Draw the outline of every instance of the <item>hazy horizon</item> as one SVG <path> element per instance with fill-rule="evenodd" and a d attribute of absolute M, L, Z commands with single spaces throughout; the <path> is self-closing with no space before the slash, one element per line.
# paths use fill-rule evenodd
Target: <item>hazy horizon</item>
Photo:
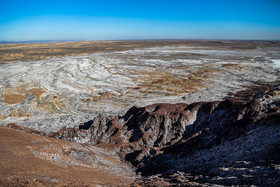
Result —
<path fill-rule="evenodd" d="M 63 1 L 42 1 L 28 0 L 24 1 L 12 0 L 0 0 L 1 5 L 0 12 L 0 41 L 13 41 L 52 40 L 68 40 L 72 41 L 99 40 L 131 40 L 154 39 L 182 39 L 237 40 L 280 40 L 280 1 L 276 0 L 254 0 L 243 1 L 239 0 L 231 1 L 225 1 L 219 0 L 213 1 L 199 0 L 201 1 L 176 0 L 172 1 L 162 0 L 149 1 L 145 0 L 141 1 L 129 1 L 125 0 L 115 1 L 110 0 L 104 1 L 75 0 Z"/>
<path fill-rule="evenodd" d="M 240 39 L 166 39 L 162 38 L 164 39 L 118 39 L 120 40 L 116 39 L 106 40 L 107 39 L 101 40 L 103 39 L 95 40 L 22 40 L 14 41 L 4 40 L 0 41 L 0 44 L 19 43 L 52 43 L 69 42 L 85 42 L 90 41 L 88 42 L 101 41 L 154 41 L 170 41 L 174 40 L 181 41 L 276 41 L 276 42 L 280 41 L 279 39 Z"/>

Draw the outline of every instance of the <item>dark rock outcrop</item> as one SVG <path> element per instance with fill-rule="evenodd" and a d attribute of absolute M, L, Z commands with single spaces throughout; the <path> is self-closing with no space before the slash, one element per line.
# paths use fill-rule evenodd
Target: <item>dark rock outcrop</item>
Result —
<path fill-rule="evenodd" d="M 115 117 L 99 115 L 92 120 L 75 128 L 65 128 L 56 133 L 49 134 L 50 136 L 80 142 L 90 142 L 94 144 L 109 144 L 117 148 L 119 155 L 125 160 L 131 162 L 144 177 L 139 183 L 144 184 L 152 184 L 156 181 L 163 181 L 173 184 L 195 185 L 200 184 L 216 184 L 233 185 L 237 184 L 250 185 L 274 185 L 280 182 L 280 116 L 280 109 L 276 108 L 268 108 L 257 100 L 248 101 L 229 99 L 219 102 L 201 102 L 188 105 L 183 103 L 179 104 L 155 104 L 144 107 L 131 107 L 124 116 Z"/>
<path fill-rule="evenodd" d="M 113 148 L 124 161 L 129 162 L 135 167 L 136 172 L 143 177 L 135 182 L 142 185 L 192 185 L 196 186 L 211 185 L 242 185 L 275 186 L 280 183 L 280 114 L 278 88 L 271 88 L 259 97 L 239 100 L 239 99 L 229 98 L 223 101 L 194 103 L 189 105 L 184 103 L 172 104 L 163 103 L 150 105 L 145 107 L 132 107 L 122 116 L 106 116 L 101 114 L 89 121 L 72 128 L 63 128 L 59 131 L 48 134 L 14 124 L 10 124 L 7 126 L 23 131 L 43 136 L 48 136 L 83 143 L 100 146 L 102 148 Z"/>

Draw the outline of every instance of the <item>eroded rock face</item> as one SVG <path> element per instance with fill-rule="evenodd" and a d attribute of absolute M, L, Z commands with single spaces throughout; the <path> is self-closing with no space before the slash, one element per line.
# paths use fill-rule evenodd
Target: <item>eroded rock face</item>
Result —
<path fill-rule="evenodd" d="M 196 118 L 196 113 L 203 103 L 197 103 L 189 106 L 186 104 L 155 104 L 144 107 L 133 107 L 127 111 L 127 113 L 123 116 L 116 117 L 99 115 L 92 120 L 75 128 L 71 128 L 61 129 L 59 132 L 51 134 L 51 136 L 74 141 L 85 142 L 89 141 L 97 144 L 100 143 L 112 143 L 120 145 L 129 144 L 128 149 L 133 148 L 127 152 L 138 151 L 145 148 L 159 147 L 163 147 L 167 145 L 171 145 L 179 141 L 184 135 L 186 131 L 190 131 L 188 126 L 192 124 Z M 124 151 L 126 148 L 122 147 Z"/>
<path fill-rule="evenodd" d="M 144 107 L 131 107 L 124 116 L 115 117 L 99 115 L 92 120 L 73 128 L 64 128 L 57 132 L 49 135 L 59 138 L 81 142 L 92 142 L 97 144 L 102 143 L 112 143 L 116 144 L 129 143 L 139 149 L 157 147 L 163 147 L 173 145 L 184 142 L 193 135 L 203 130 L 209 132 L 212 136 L 223 137 L 227 139 L 240 135 L 251 128 L 250 126 L 255 120 L 259 121 L 266 116 L 271 115 L 257 100 L 250 102 L 246 102 L 238 100 L 231 100 L 230 99 L 222 102 L 196 103 L 190 105 L 184 104 L 155 104 Z"/>
<path fill-rule="evenodd" d="M 138 172 L 147 177 L 147 180 L 140 181 L 141 184 L 155 184 L 150 181 L 167 181 L 171 184 L 189 184 L 190 181 L 199 183 L 220 184 L 262 184 L 271 185 L 276 184 L 271 180 L 255 181 L 253 177 L 261 174 L 265 169 L 266 175 L 270 175 L 279 182 L 280 170 L 274 168 L 279 166 L 280 153 L 279 149 L 280 141 L 280 114 L 278 108 L 268 108 L 261 104 L 259 100 L 253 100 L 249 102 L 240 100 L 229 99 L 219 102 L 202 102 L 189 105 L 185 104 L 155 104 L 144 107 L 132 107 L 125 115 L 117 117 L 99 115 L 92 120 L 75 128 L 63 129 L 56 133 L 51 134 L 51 136 L 64 139 L 81 142 L 91 142 L 95 144 L 110 144 L 117 148 L 118 154 L 125 160 L 130 162 L 136 167 Z M 250 177 L 246 177 L 246 172 L 241 173 L 238 169 L 238 162 L 252 163 L 247 167 L 247 172 L 252 171 Z M 239 175 L 241 179 L 228 180 L 229 175 L 220 170 L 233 170 L 231 175 Z M 213 179 L 213 176 L 218 176 L 222 173 L 223 177 Z M 263 168 L 253 170 L 252 167 Z M 224 169 L 236 167 L 236 169 Z M 177 181 L 176 177 L 182 178 Z M 263 159 L 263 163 L 259 162 Z"/>
<path fill-rule="evenodd" d="M 274 185 L 280 182 L 280 110 L 278 106 L 270 107 L 259 99 L 247 100 L 227 99 L 223 101 L 194 103 L 189 105 L 183 103 L 175 104 L 155 104 L 144 107 L 132 107 L 122 116 L 106 116 L 101 114 L 89 121 L 73 128 L 64 128 L 57 132 L 48 134 L 47 136 L 83 143 L 88 143 L 103 147 L 110 146 L 123 160 L 131 163 L 142 177 L 137 183 L 145 185 L 167 185 L 171 184 L 196 185 L 209 185 L 213 184 L 232 185 L 240 184 L 245 185 Z M 36 130 L 31 133 L 45 135 Z"/>

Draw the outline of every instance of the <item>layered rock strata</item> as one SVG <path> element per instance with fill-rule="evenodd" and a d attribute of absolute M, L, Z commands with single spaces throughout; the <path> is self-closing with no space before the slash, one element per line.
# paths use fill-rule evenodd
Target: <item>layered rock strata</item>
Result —
<path fill-rule="evenodd" d="M 90 121 L 73 128 L 63 128 L 58 132 L 49 134 L 49 136 L 78 142 L 90 142 L 101 147 L 109 147 L 117 152 L 123 160 L 128 161 L 133 164 L 137 172 L 148 178 L 138 182 L 142 184 L 153 184 L 153 182 L 163 181 L 172 184 L 188 184 L 192 182 L 202 184 L 221 184 L 230 185 L 234 184 L 267 185 L 275 185 L 280 179 L 280 111 L 279 103 L 271 107 L 265 106 L 258 100 L 247 101 L 231 99 L 219 102 L 201 102 L 188 105 L 183 103 L 179 104 L 155 104 L 144 107 L 132 107 L 125 115 L 116 117 L 99 115 Z"/>
<path fill-rule="evenodd" d="M 8 127 L 38 135 L 67 140 L 81 145 L 87 149 L 99 149 L 114 155 L 114 159 L 120 159 L 126 168 L 132 167 L 136 176 L 134 184 L 147 185 L 177 185 L 198 186 L 221 185 L 242 185 L 275 186 L 280 183 L 280 117 L 279 84 L 255 87 L 245 92 L 236 93 L 234 97 L 228 98 L 223 101 L 207 102 L 198 102 L 190 104 L 182 103 L 174 104 L 162 103 L 154 104 L 143 107 L 131 107 L 124 115 L 116 116 L 101 114 L 84 123 L 80 123 L 73 127 L 63 128 L 56 132 L 45 132 L 10 123 Z M 83 155 L 78 155 L 79 159 L 86 161 L 87 157 L 83 158 Z M 105 163 L 106 168 L 109 163 Z"/>

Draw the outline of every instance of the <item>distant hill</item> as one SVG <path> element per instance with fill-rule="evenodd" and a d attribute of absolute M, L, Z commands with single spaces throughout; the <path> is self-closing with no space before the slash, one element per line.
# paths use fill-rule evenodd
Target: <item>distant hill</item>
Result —
<path fill-rule="evenodd" d="M 0 41 L 0 44 L 6 44 L 21 43 L 51 43 L 62 42 L 77 41 L 82 41 L 80 40 L 32 40 L 28 41 Z"/>

